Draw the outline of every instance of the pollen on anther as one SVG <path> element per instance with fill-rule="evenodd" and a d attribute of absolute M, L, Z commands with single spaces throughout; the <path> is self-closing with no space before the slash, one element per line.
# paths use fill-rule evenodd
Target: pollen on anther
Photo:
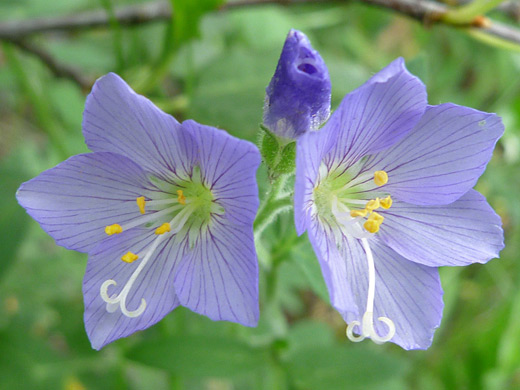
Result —
<path fill-rule="evenodd" d="M 377 186 L 381 186 L 387 183 L 388 181 L 388 175 L 385 171 L 381 170 L 382 171 L 376 171 L 374 174 L 374 181 Z"/>
<path fill-rule="evenodd" d="M 131 263 L 135 261 L 139 258 L 138 255 L 135 254 L 129 251 L 124 255 L 121 258 L 121 260 L 127 263 Z"/>
<path fill-rule="evenodd" d="M 380 200 L 380 204 L 382 208 L 387 209 L 389 209 L 392 205 L 393 202 L 391 196 L 389 195 L 385 198 Z"/>
<path fill-rule="evenodd" d="M 155 232 L 156 235 L 160 235 L 166 233 L 166 232 L 170 232 L 171 228 L 170 224 L 168 223 L 164 223 L 156 229 Z"/>
<path fill-rule="evenodd" d="M 384 220 L 384 217 L 378 213 L 376 212 L 372 212 L 369 217 L 368 220 L 372 220 L 376 222 L 380 225 Z"/>
<path fill-rule="evenodd" d="M 359 217 L 364 217 L 367 215 L 368 211 L 365 209 L 361 209 L 363 210 L 351 210 L 350 212 L 350 216 L 354 218 Z"/>
<path fill-rule="evenodd" d="M 379 208 L 380 206 L 380 199 L 378 198 L 374 199 L 373 199 L 367 202 L 365 209 L 369 211 L 372 211 Z"/>
<path fill-rule="evenodd" d="M 177 190 L 178 199 L 177 197 L 177 199 L 180 204 L 185 205 L 186 203 L 186 197 L 184 195 L 182 190 Z"/>
<path fill-rule="evenodd" d="M 139 208 L 141 214 L 145 214 L 145 203 L 146 203 L 144 195 L 136 198 L 136 202 Z"/>
<path fill-rule="evenodd" d="M 123 229 L 122 228 L 119 224 L 114 224 L 105 227 L 105 233 L 108 235 L 110 235 L 122 233 Z"/>
<path fill-rule="evenodd" d="M 369 219 L 363 225 L 366 230 L 371 233 L 375 233 L 379 231 L 379 229 L 380 223 L 375 220 L 371 219 Z"/>

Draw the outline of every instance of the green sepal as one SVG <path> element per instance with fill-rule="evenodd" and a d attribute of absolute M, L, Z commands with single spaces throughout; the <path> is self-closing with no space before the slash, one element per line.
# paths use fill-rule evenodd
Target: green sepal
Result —
<path fill-rule="evenodd" d="M 285 174 L 293 172 L 295 168 L 296 146 L 296 142 L 291 142 L 282 149 L 280 159 L 278 164 L 276 167 L 275 171 L 280 174 Z"/>
<path fill-rule="evenodd" d="M 280 152 L 281 147 L 275 135 L 268 130 L 268 129 L 261 125 L 262 130 L 264 130 L 261 142 L 261 154 L 264 161 L 269 169 L 272 170 L 277 165 L 278 161 L 278 156 Z"/>
<path fill-rule="evenodd" d="M 270 178 L 273 179 L 283 174 L 288 174 L 293 172 L 295 168 L 296 143 L 287 139 L 279 137 L 264 126 L 260 125 L 261 129 L 263 130 L 260 143 L 261 145 L 261 154 L 265 163 L 268 168 Z"/>

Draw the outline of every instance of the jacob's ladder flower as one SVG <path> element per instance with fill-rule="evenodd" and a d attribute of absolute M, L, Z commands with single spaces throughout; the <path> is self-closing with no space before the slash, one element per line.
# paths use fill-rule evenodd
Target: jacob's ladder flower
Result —
<path fill-rule="evenodd" d="M 133 92 L 127 84 L 115 74 L 108 74 L 97 81 L 87 99 L 83 122 L 83 131 L 88 147 L 94 152 L 75 156 L 22 185 L 17 193 L 18 201 L 28 212 L 61 246 L 90 254 L 83 284 L 86 330 L 94 348 L 98 349 L 115 340 L 151 326 L 180 304 L 214 320 L 227 320 L 254 327 L 258 319 L 258 272 L 252 227 L 258 204 L 255 174 L 260 161 L 259 152 L 253 144 L 232 137 L 225 132 L 190 120 L 180 123 L 154 106 L 149 100 Z"/>
<path fill-rule="evenodd" d="M 503 132 L 501 120 L 496 115 L 452 104 L 427 106 L 425 86 L 407 71 L 403 59 L 398 59 L 375 75 L 366 83 L 345 97 L 339 107 L 320 131 L 306 134 L 298 139 L 297 150 L 295 200 L 295 221 L 300 235 L 306 230 L 320 263 L 333 305 L 348 323 L 347 336 L 354 341 L 370 338 L 377 343 L 391 341 L 406 349 L 427 349 L 431 344 L 434 330 L 440 323 L 443 308 L 442 293 L 437 267 L 484 263 L 497 256 L 503 245 L 503 233 L 500 220 L 482 195 L 472 189 L 490 159 L 496 142 Z"/>

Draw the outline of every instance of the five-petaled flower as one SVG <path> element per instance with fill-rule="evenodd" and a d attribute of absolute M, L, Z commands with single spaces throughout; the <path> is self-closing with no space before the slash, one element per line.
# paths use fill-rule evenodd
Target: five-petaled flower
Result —
<path fill-rule="evenodd" d="M 259 204 L 255 174 L 260 162 L 259 152 L 253 144 L 230 136 L 225 132 L 190 120 L 180 123 L 154 106 L 149 100 L 133 92 L 127 84 L 115 74 L 108 74 L 97 81 L 87 99 L 83 122 L 83 131 L 87 145 L 94 152 L 75 156 L 22 185 L 17 193 L 18 201 L 28 212 L 58 243 L 66 248 L 89 253 L 89 258 L 83 284 L 86 329 L 93 347 L 98 349 L 115 340 L 151 326 L 180 304 L 214 320 L 228 320 L 250 326 L 256 325 L 258 318 L 258 267 L 253 238 L 252 224 Z"/>
<path fill-rule="evenodd" d="M 328 70 L 319 53 L 313 49 L 308 39 L 301 31 L 291 30 L 286 39 L 275 73 L 266 89 L 263 123 L 271 131 L 281 137 L 289 139 L 294 139 L 309 131 L 317 130 L 322 123 L 326 121 L 330 114 L 331 86 Z"/>
<path fill-rule="evenodd" d="M 440 323 L 443 308 L 442 293 L 437 267 L 483 263 L 497 256 L 503 245 L 503 233 L 500 220 L 480 193 L 472 189 L 490 159 L 496 142 L 503 132 L 501 120 L 495 115 L 452 104 L 427 106 L 425 86 L 407 71 L 403 59 L 398 59 L 375 75 L 366 83 L 345 97 L 339 107 L 320 131 L 306 134 L 298 139 L 296 170 L 295 205 L 295 221 L 299 235 L 306 230 L 320 263 L 333 305 L 348 323 L 347 336 L 354 341 L 370 338 L 377 343 L 391 341 L 406 349 L 426 349 L 431 344 L 434 330 Z"/>

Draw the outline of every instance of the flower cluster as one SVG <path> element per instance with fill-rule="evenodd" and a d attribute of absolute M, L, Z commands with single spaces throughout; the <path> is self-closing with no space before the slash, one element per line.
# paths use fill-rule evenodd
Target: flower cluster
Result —
<path fill-rule="evenodd" d="M 472 189 L 491 157 L 495 144 L 505 130 L 498 116 L 454 104 L 428 105 L 424 84 L 408 72 L 402 59 L 397 59 L 345 98 L 330 117 L 330 81 L 325 63 L 304 34 L 291 29 L 274 75 L 266 91 L 264 126 L 278 151 L 261 151 L 269 168 L 277 167 L 277 179 L 295 166 L 278 160 L 291 156 L 296 142 L 294 212 L 297 234 L 308 233 L 329 291 L 331 302 L 347 322 L 347 337 L 354 342 L 369 338 L 378 343 L 390 341 L 406 349 L 428 349 L 443 314 L 442 290 L 437 267 L 484 263 L 497 256 L 503 245 L 501 221 L 482 195 Z M 258 289 L 258 267 L 253 236 L 253 225 L 259 202 L 255 176 L 261 157 L 257 147 L 220 130 L 188 120 L 182 123 L 156 108 L 149 100 L 136 94 L 119 76 L 110 73 L 97 81 L 86 103 L 83 124 L 85 140 L 92 153 L 75 156 L 22 185 L 16 195 L 21 206 L 63 247 L 88 253 L 89 258 L 83 284 L 86 329 L 93 347 L 98 349 L 115 340 L 151 326 L 180 304 L 214 320 L 227 320 L 254 327 L 259 318 Z"/>

